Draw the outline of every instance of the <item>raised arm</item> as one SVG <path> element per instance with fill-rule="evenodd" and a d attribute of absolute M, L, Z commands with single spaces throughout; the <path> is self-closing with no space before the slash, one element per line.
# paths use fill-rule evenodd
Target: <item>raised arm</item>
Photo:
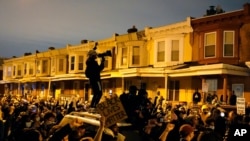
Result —
<path fill-rule="evenodd" d="M 105 122 L 106 118 L 103 116 L 101 116 L 100 121 L 100 126 L 94 138 L 94 141 L 101 141 L 102 140 L 103 130 L 104 132 Z"/>

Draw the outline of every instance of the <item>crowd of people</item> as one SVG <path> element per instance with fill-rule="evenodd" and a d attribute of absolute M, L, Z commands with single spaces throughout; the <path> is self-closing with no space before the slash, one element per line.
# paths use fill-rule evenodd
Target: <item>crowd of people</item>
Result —
<path fill-rule="evenodd" d="M 147 89 L 139 89 L 135 86 L 130 86 L 129 92 L 118 95 L 113 94 L 113 96 L 118 96 L 120 99 L 126 112 L 128 117 L 125 121 L 132 124 L 134 129 L 140 136 L 142 141 L 235 141 L 239 138 L 241 141 L 250 136 L 248 132 L 244 137 L 235 135 L 236 129 L 245 129 L 250 132 L 250 119 L 249 115 L 241 115 L 237 114 L 236 109 L 231 111 L 226 111 L 217 104 L 216 105 L 204 104 L 201 106 L 196 106 L 190 107 L 184 104 L 178 104 L 174 105 L 168 102 L 159 94 L 153 98 L 148 97 Z M 105 117 L 100 120 L 101 125 L 94 135 L 86 134 L 86 125 L 76 120 L 62 125 L 62 120 L 65 115 L 74 112 L 88 111 L 90 104 L 88 104 L 75 97 L 68 101 L 61 102 L 52 98 L 48 101 L 35 99 L 18 99 L 8 96 L 6 97 L 2 97 L 0 102 L 0 141 L 68 141 L 92 140 L 97 141 L 109 141 L 118 140 L 118 138 L 111 137 L 104 139 L 103 133 L 103 129 L 105 125 Z M 118 134 L 117 126 L 112 126 L 111 128 Z M 120 140 L 126 140 L 125 136 Z"/>
<path fill-rule="evenodd" d="M 138 90 L 135 86 L 131 86 L 128 94 L 122 94 L 120 98 L 123 103 L 126 110 L 129 118 L 127 120 L 132 123 L 142 136 L 144 141 L 159 141 L 157 140 L 166 141 L 232 141 L 248 139 L 250 133 L 246 134 L 244 138 L 241 136 L 237 136 L 236 132 L 244 128 L 246 131 L 250 131 L 250 116 L 247 114 L 243 115 L 241 114 L 237 114 L 236 108 L 230 111 L 224 109 L 217 103 L 211 104 L 211 102 L 207 102 L 201 106 L 197 105 L 197 100 L 193 106 L 188 106 L 184 104 L 163 104 L 165 101 L 159 96 L 155 97 L 153 102 L 148 98 L 147 91 L 143 89 Z"/>

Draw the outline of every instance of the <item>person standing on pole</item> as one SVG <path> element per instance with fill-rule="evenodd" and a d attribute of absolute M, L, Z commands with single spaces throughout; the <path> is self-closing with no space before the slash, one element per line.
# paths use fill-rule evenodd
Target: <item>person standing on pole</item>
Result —
<path fill-rule="evenodd" d="M 105 60 L 104 55 L 102 58 L 101 56 L 101 61 L 100 66 L 96 60 L 98 56 L 97 52 L 95 51 L 97 44 L 96 42 L 94 49 L 89 51 L 88 54 L 88 59 L 86 61 L 86 67 L 85 74 L 87 78 L 88 78 L 92 89 L 93 95 L 93 97 L 91 101 L 90 107 L 91 109 L 95 109 L 97 104 L 98 104 L 102 96 L 102 91 L 101 78 L 100 74 L 101 72 L 104 68 L 104 64 Z"/>

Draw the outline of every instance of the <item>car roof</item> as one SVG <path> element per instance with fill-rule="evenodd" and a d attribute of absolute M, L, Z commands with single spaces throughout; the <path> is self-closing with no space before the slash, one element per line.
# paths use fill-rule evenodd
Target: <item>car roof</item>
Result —
<path fill-rule="evenodd" d="M 100 119 L 101 115 L 97 113 L 81 112 L 72 112 L 69 114 L 65 115 L 65 118 L 77 118 L 81 120 L 85 123 L 90 124 L 96 126 L 100 126 Z M 120 127 L 127 127 L 132 126 L 132 124 L 124 121 L 121 121 L 117 123 L 117 126 Z"/>

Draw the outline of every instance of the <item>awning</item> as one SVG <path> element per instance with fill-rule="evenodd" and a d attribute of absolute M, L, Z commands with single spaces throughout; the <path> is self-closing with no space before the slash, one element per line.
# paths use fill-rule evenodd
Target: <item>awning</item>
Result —
<path fill-rule="evenodd" d="M 25 78 L 19 79 L 19 82 L 23 83 L 28 82 L 46 82 L 50 81 L 52 77 L 32 77 L 30 78 Z"/>
<path fill-rule="evenodd" d="M 17 80 L 0 80 L 0 84 L 4 84 L 13 83 L 19 83 L 19 81 Z"/>
<path fill-rule="evenodd" d="M 0 84 L 4 84 L 11 83 L 10 81 L 0 80 Z"/>
<path fill-rule="evenodd" d="M 210 65 L 194 66 L 187 68 L 183 69 L 171 70 L 165 70 L 165 74 L 166 73 L 171 77 L 176 77 L 193 76 L 210 75 L 220 75 L 225 74 L 229 75 L 244 76 L 248 76 L 250 75 L 250 71 L 248 68 L 237 66 L 226 64 L 212 64 Z"/>

